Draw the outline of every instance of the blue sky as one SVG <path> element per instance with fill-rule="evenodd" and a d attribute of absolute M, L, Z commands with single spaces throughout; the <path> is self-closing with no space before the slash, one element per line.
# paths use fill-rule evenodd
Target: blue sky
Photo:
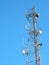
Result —
<path fill-rule="evenodd" d="M 27 41 L 27 33 L 24 26 L 25 26 L 27 19 L 26 21 L 25 15 L 25 11 L 27 11 L 27 10 L 32 8 L 33 4 L 35 5 L 37 12 L 41 13 L 40 14 L 40 18 L 39 16 L 38 21 L 39 27 L 41 27 L 43 31 L 43 33 L 40 38 L 40 42 L 44 43 L 43 44 L 43 46 L 41 48 L 41 65 L 49 65 L 49 41 L 48 43 L 49 39 L 49 0 L 0 0 L 0 65 L 25 65 L 25 58 L 22 54 L 21 52 L 22 50 L 23 38 L 24 40 L 25 45 Z"/>

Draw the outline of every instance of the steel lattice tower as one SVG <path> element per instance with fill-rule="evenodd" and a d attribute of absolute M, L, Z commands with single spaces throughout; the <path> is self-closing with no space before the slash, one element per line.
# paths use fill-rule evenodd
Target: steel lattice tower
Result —
<path fill-rule="evenodd" d="M 40 46 L 42 46 L 42 43 L 39 43 L 38 40 L 38 35 L 39 35 L 43 32 L 41 30 L 37 28 L 37 18 L 39 17 L 39 13 L 36 12 L 35 7 L 33 7 L 33 8 L 28 11 L 27 10 L 26 17 L 28 21 L 26 26 L 25 24 L 25 27 L 28 32 L 28 41 L 26 46 L 23 50 L 22 52 L 24 56 L 25 54 L 26 58 L 26 65 L 41 65 L 40 60 L 40 55 L 39 50 L 40 52 Z"/>

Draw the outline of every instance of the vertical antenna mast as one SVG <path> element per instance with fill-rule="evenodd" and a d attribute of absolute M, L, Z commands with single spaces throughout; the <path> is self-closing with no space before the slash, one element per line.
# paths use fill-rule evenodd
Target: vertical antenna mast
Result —
<path fill-rule="evenodd" d="M 41 45 L 42 47 L 42 43 L 39 43 L 38 40 L 37 36 L 43 32 L 39 29 L 38 30 L 36 25 L 37 23 L 37 18 L 39 17 L 39 13 L 36 12 L 35 7 L 31 8 L 33 9 L 27 11 L 26 16 L 26 17 L 28 21 L 27 25 L 25 25 L 25 27 L 28 32 L 28 41 L 26 46 L 23 50 L 22 52 L 24 56 L 25 54 L 26 56 L 26 65 L 41 65 L 40 62 L 40 56 L 39 49 Z"/>

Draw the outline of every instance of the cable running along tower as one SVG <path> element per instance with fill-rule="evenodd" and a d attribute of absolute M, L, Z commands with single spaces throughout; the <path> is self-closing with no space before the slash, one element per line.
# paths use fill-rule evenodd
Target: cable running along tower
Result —
<path fill-rule="evenodd" d="M 23 55 L 26 56 L 26 65 L 41 65 L 40 60 L 40 51 L 39 53 L 40 49 L 40 46 L 42 46 L 42 43 L 39 43 L 38 40 L 38 35 L 42 34 L 42 31 L 41 30 L 37 28 L 37 18 L 39 17 L 39 13 L 36 12 L 35 7 L 33 7 L 33 8 L 27 11 L 26 16 L 26 17 L 28 21 L 26 26 L 25 24 L 25 27 L 28 33 L 28 40 L 26 45 L 22 51 Z"/>

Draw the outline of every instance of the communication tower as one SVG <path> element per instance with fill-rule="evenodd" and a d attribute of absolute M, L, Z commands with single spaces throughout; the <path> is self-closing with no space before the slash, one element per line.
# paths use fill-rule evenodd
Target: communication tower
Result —
<path fill-rule="evenodd" d="M 27 11 L 26 16 L 26 17 L 28 21 L 26 26 L 25 24 L 25 27 L 28 33 L 28 41 L 25 48 L 22 50 L 23 55 L 26 56 L 26 65 L 41 65 L 40 60 L 40 51 L 39 53 L 40 49 L 41 45 L 42 47 L 42 43 L 39 43 L 38 40 L 38 35 L 41 35 L 42 33 L 42 31 L 41 30 L 37 28 L 37 18 L 39 17 L 39 13 L 37 13 L 35 7 L 31 8 L 31 9 Z"/>

